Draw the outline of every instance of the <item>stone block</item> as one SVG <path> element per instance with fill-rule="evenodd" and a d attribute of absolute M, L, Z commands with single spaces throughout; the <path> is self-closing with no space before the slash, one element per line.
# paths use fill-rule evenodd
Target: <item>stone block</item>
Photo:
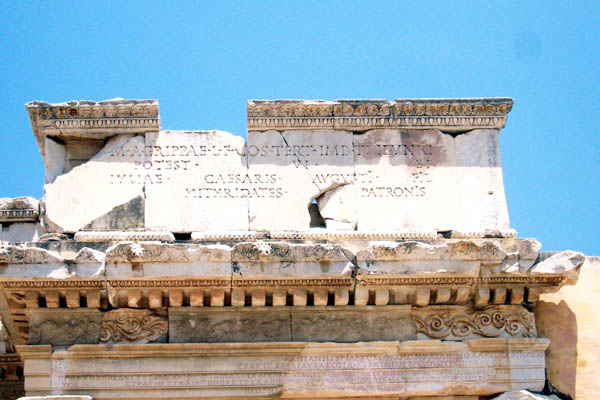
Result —
<path fill-rule="evenodd" d="M 178 244 L 160 243 L 141 243 L 123 243 L 110 247 L 106 252 L 106 273 L 108 277 L 121 278 L 127 278 L 135 276 L 153 277 L 166 276 L 191 276 L 222 277 L 231 278 L 231 248 L 223 245 Z"/>
<path fill-rule="evenodd" d="M 0 240 L 9 244 L 16 244 L 20 242 L 37 242 L 43 233 L 43 229 L 39 223 L 25 222 L 20 223 L 13 223 L 3 228 L 0 232 Z"/>
<path fill-rule="evenodd" d="M 143 228 L 144 210 L 128 203 L 144 197 L 144 187 L 146 182 L 157 181 L 156 177 L 146 174 L 141 167 L 146 158 L 144 151 L 144 137 L 117 136 L 109 140 L 103 148 L 88 161 L 59 176 L 51 183 L 46 184 L 42 201 L 42 206 L 45 211 L 44 222 L 46 229 L 50 232 L 76 232 L 87 228 L 91 229 L 96 223 L 106 229 L 136 229 Z M 111 227 L 106 225 L 107 221 L 112 223 Z"/>
<path fill-rule="evenodd" d="M 75 344 L 92 344 L 99 343 L 102 324 L 102 313 L 97 310 L 88 308 L 68 309 L 58 309 L 38 308 L 36 309 L 26 309 L 25 312 L 27 318 L 29 330 L 29 335 L 28 344 L 33 345 L 37 345 L 48 344 L 56 346 L 63 346 Z"/>
<path fill-rule="evenodd" d="M 270 173 L 263 174 L 264 181 L 255 174 L 249 174 L 246 159 L 244 138 L 220 131 L 162 131 L 146 135 L 146 148 L 151 148 L 151 155 L 140 167 L 144 173 L 160 176 L 160 182 L 146 185 L 146 228 L 176 232 L 209 231 L 248 231 L 248 202 L 251 197 L 263 195 L 262 188 L 271 177 Z M 177 204 L 177 207 L 168 207 L 167 204 Z"/>
<path fill-rule="evenodd" d="M 101 343 L 134 343 L 138 344 L 147 343 L 163 343 L 167 341 L 168 327 L 168 321 L 164 311 L 156 311 L 133 309 L 118 309 L 103 313 L 102 318 L 102 330 L 99 339 Z"/>
<path fill-rule="evenodd" d="M 290 319 L 289 310 L 285 309 L 253 307 L 238 309 L 224 309 L 204 308 L 196 310 L 187 308 L 169 308 L 169 343 L 210 343 L 291 341 Z"/>
<path fill-rule="evenodd" d="M 539 335 L 550 339 L 550 345 L 546 353 L 546 365 L 549 382 L 560 392 L 570 396 L 574 399 L 581 399 L 596 398 L 600 390 L 600 382 L 597 378 L 600 371 L 600 346 L 597 339 L 597 335 L 600 328 L 600 315 L 597 311 L 597 305 L 600 300 L 600 257 L 587 257 L 586 261 L 580 268 L 579 278 L 576 284 L 562 287 L 560 291 L 553 293 L 541 293 L 535 307 L 536 322 Z"/>
<path fill-rule="evenodd" d="M 310 224 L 309 204 L 327 192 L 341 186 L 350 184 L 355 180 L 353 154 L 353 134 L 349 131 L 314 130 L 276 131 L 271 130 L 262 132 L 254 131 L 248 132 L 247 139 L 248 174 L 261 182 L 254 182 L 252 187 L 257 193 L 249 198 L 250 230 L 309 230 Z"/>
<path fill-rule="evenodd" d="M 154 344 L 74 346 L 52 352 L 50 348 L 18 348 L 28 370 L 28 363 L 43 360 L 52 361 L 52 371 L 65 371 L 69 373 L 45 373 L 46 379 L 35 388 L 42 393 L 85 394 L 101 399 L 103 393 L 118 398 L 210 398 L 247 399 L 251 397 L 276 398 L 284 394 L 289 398 L 401 398 L 463 395 L 488 397 L 506 391 L 526 389 L 539 392 L 544 386 L 544 350 L 548 344 L 546 339 L 479 339 L 462 342 L 420 341 L 353 343 L 204 343 L 158 345 Z M 109 380 L 106 376 L 118 376 Z"/>
<path fill-rule="evenodd" d="M 331 244 L 295 244 L 283 242 L 249 242 L 235 245 L 232 250 L 233 272 L 233 280 L 248 279 L 259 277 L 284 278 L 315 276 L 328 277 L 339 277 L 351 275 L 352 265 L 346 254 L 346 250 L 339 245 Z"/>
<path fill-rule="evenodd" d="M 65 170 L 67 161 L 66 149 L 65 145 L 50 137 L 45 137 L 45 151 L 46 157 L 44 157 L 45 171 L 45 177 L 46 183 L 52 183 L 58 175 L 62 174 Z"/>
<path fill-rule="evenodd" d="M 292 338 L 296 341 L 344 342 L 415 340 L 416 332 L 414 326 L 411 322 L 410 306 L 390 306 L 383 308 L 371 306 L 335 307 L 335 309 L 314 306 L 303 308 L 294 307 L 291 311 Z"/>
<path fill-rule="evenodd" d="M 12 198 L 0 198 L 0 222 L 5 224 L 17 222 L 37 222 L 40 213 L 38 200 L 27 196 Z"/>
<path fill-rule="evenodd" d="M 421 308 L 412 308 L 412 321 L 416 326 L 417 338 L 421 340 L 429 339 L 450 340 L 464 340 L 482 338 L 532 338 L 537 337 L 534 315 L 522 306 L 502 305 L 487 307 L 481 310 L 476 310 L 468 307 L 458 306 L 432 306 Z"/>
<path fill-rule="evenodd" d="M 459 229 L 467 232 L 476 231 L 509 229 L 509 220 L 504 190 L 498 138 L 500 130 L 494 129 L 476 129 L 457 135 L 454 140 L 456 159 L 457 187 L 460 194 L 460 219 L 457 225 Z"/>
<path fill-rule="evenodd" d="M 359 135 L 354 135 L 354 151 L 355 173 L 362 180 L 357 184 L 358 230 L 396 230 L 418 232 L 452 229 L 458 225 L 460 216 L 454 211 L 460 208 L 458 185 L 458 175 L 455 168 L 456 160 L 453 137 L 436 130 L 422 130 L 373 129 Z M 395 210 L 383 214 L 382 210 Z"/>
<path fill-rule="evenodd" d="M 356 259 L 359 268 L 357 276 L 359 280 L 362 275 L 378 274 L 397 275 L 403 276 L 434 273 L 443 274 L 458 274 L 468 276 L 478 276 L 480 272 L 481 259 L 481 249 L 479 245 L 469 241 L 460 241 L 437 245 L 411 241 L 402 242 L 371 242 L 370 246 L 357 252 Z"/>

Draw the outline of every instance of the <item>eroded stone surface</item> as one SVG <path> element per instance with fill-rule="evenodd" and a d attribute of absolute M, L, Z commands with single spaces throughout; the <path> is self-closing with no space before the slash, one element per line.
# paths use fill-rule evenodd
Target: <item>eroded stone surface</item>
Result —
<path fill-rule="evenodd" d="M 526 390 L 522 390 L 520 391 L 506 392 L 499 396 L 492 398 L 498 400 L 559 400 L 558 396 L 552 395 L 548 396 L 539 394 L 535 394 L 530 392 Z"/>
<path fill-rule="evenodd" d="M 248 174 L 261 182 L 253 184 L 260 192 L 250 197 L 249 202 L 250 230 L 307 230 L 310 226 L 309 204 L 325 192 L 354 181 L 353 136 L 350 131 L 302 130 L 300 131 L 282 131 L 248 132 L 247 144 Z"/>
<path fill-rule="evenodd" d="M 433 396 L 443 393 L 450 395 L 491 395 L 511 390 L 541 390 L 544 384 L 543 351 L 548 344 L 544 339 L 484 339 L 455 343 L 432 341 L 379 342 L 350 344 L 330 343 L 229 343 L 162 345 L 138 345 L 125 348 L 121 346 L 75 346 L 59 352 L 44 348 L 19 348 L 28 369 L 35 358 L 50 361 L 37 371 L 41 379 L 29 386 L 29 390 L 45 391 L 52 383 L 52 389 L 66 394 L 83 392 L 99 399 L 117 395 L 125 396 L 134 389 L 136 396 L 146 398 L 194 398 L 211 397 L 246 398 L 250 396 L 302 398 L 395 397 Z M 150 373 L 154 374 L 151 379 L 140 378 Z M 69 371 L 61 375 L 57 370 Z M 429 380 L 435 375 L 435 383 Z"/>
<path fill-rule="evenodd" d="M 23 222 L 37 222 L 39 214 L 39 204 L 38 200 L 27 196 L 12 198 L 0 198 L 0 222 L 4 223 Z"/>
<path fill-rule="evenodd" d="M 600 317 L 597 311 L 597 305 L 600 300 L 600 257 L 588 257 L 585 263 L 581 266 L 579 278 L 575 286 L 566 286 L 556 293 L 542 294 L 535 308 L 536 323 L 540 335 L 550 339 L 550 346 L 546 354 L 547 358 L 546 366 L 550 383 L 560 392 L 568 395 L 575 399 L 596 398 L 600 390 L 600 382 L 597 378 L 600 361 L 600 345 L 597 339 L 598 331 L 600 327 Z"/>
<path fill-rule="evenodd" d="M 347 250 L 338 245 L 330 244 L 317 244 L 313 245 L 293 244 L 282 242 L 254 242 L 237 244 L 233 247 L 232 256 L 234 277 L 238 276 L 247 278 L 263 276 L 274 277 L 288 277 L 328 275 L 350 275 L 353 269 L 353 265 L 347 254 Z"/>
<path fill-rule="evenodd" d="M 192 245 L 157 243 L 130 243 L 116 245 L 108 249 L 106 254 L 107 276 L 122 278 L 136 276 L 164 276 L 221 276 L 230 277 L 232 268 L 231 263 L 231 247 L 224 245 Z"/>
<path fill-rule="evenodd" d="M 258 342 L 291 341 L 292 339 L 289 311 L 284 309 L 256 308 L 236 310 L 202 309 L 193 310 L 170 307 L 169 312 L 169 342 L 174 343 L 210 343 L 233 342 Z"/>
<path fill-rule="evenodd" d="M 54 182 L 46 185 L 42 201 L 45 212 L 44 222 L 48 230 L 54 232 L 76 232 L 83 229 L 94 221 L 114 211 L 120 215 L 122 206 L 139 196 L 144 196 L 143 190 L 146 180 L 146 175 L 140 166 L 145 161 L 144 148 L 144 137 L 119 136 L 109 140 L 105 147 L 87 162 L 56 178 Z"/>
<path fill-rule="evenodd" d="M 99 342 L 102 322 L 102 314 L 99 310 L 86 308 L 65 310 L 66 309 L 27 309 L 26 313 L 29 329 L 29 344 L 33 345 L 48 344 L 61 346 L 76 344 L 94 344 Z"/>
<path fill-rule="evenodd" d="M 43 234 L 42 226 L 38 223 L 28 222 L 20 222 L 18 223 L 14 223 L 7 226 L 0 230 L 0 240 L 6 242 L 9 244 L 16 244 L 22 242 L 36 242 Z"/>

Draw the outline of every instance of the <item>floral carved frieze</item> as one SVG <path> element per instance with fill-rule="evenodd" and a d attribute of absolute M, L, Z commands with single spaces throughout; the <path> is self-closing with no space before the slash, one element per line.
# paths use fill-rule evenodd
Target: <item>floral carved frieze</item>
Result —
<path fill-rule="evenodd" d="M 168 325 L 167 318 L 148 310 L 126 309 L 120 309 L 107 312 L 103 315 L 102 327 L 100 334 L 100 342 L 104 343 L 129 342 L 143 343 L 152 342 L 165 342 L 168 329 Z"/>
<path fill-rule="evenodd" d="M 487 99 L 398 99 L 394 101 L 380 100 L 351 100 L 317 101 L 279 100 L 272 101 L 254 100 L 247 102 L 248 129 L 269 129 L 331 128 L 336 129 L 361 128 L 365 129 L 384 128 L 415 128 L 419 129 L 436 127 L 449 129 L 474 128 L 502 128 L 512 107 L 514 100 L 507 98 L 491 98 Z"/>
<path fill-rule="evenodd" d="M 463 307 L 438 307 L 435 306 L 413 312 L 412 319 L 419 333 L 429 338 L 440 339 L 462 339 L 476 337 L 536 337 L 537 335 L 533 313 L 520 306 L 493 306 L 480 311 L 477 311 Z"/>

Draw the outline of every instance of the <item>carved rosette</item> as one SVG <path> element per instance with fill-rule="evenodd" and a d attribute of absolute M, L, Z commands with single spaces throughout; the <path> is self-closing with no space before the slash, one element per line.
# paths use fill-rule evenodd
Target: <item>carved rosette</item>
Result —
<path fill-rule="evenodd" d="M 432 313 L 422 312 L 413 314 L 412 319 L 418 332 L 435 339 L 462 339 L 476 336 L 489 338 L 496 337 L 537 337 L 537 334 L 533 314 L 521 307 L 499 306 L 489 308 L 482 311 L 443 309 L 436 312 L 434 307 Z"/>
<path fill-rule="evenodd" d="M 147 310 L 121 309 L 107 312 L 103 318 L 102 327 L 100 335 L 100 342 L 106 343 L 129 342 L 135 342 L 139 343 L 165 341 L 168 330 L 168 324 L 167 319 Z"/>

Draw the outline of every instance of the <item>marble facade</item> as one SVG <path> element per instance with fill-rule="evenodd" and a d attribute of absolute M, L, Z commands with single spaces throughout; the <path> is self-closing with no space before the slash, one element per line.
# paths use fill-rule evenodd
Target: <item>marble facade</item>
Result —
<path fill-rule="evenodd" d="M 519 238 L 510 226 L 503 186 L 498 137 L 513 103 L 510 98 L 491 99 L 425 99 L 306 101 L 248 101 L 247 140 L 223 131 L 161 131 L 158 102 L 151 100 L 78 101 L 56 104 L 33 102 L 26 106 L 47 173 L 43 199 L 0 199 L 0 362 L 3 398 L 52 399 L 193 399 L 356 398 L 417 399 L 550 398 L 554 381 L 559 397 L 570 389 L 556 378 L 554 332 L 544 322 L 552 315 L 541 300 L 564 293 L 563 285 L 575 285 L 585 256 L 569 250 L 545 256 L 537 239 Z"/>

